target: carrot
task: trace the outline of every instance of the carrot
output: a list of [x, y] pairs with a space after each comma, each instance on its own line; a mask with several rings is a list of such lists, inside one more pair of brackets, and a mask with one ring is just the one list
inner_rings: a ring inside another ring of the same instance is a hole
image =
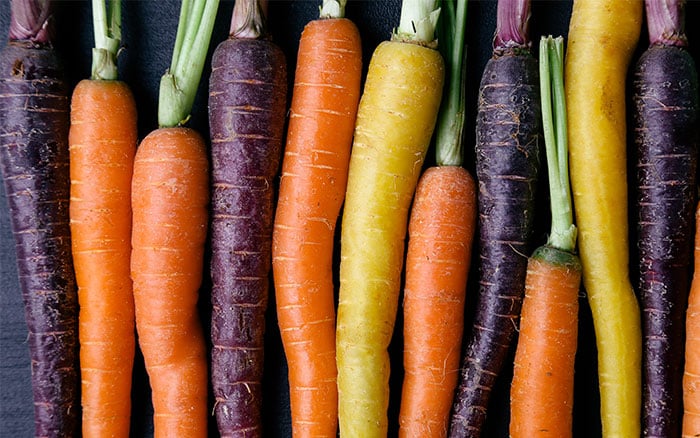
[[637, 180], [636, 196], [638, 264], [639, 270], [638, 288], [642, 310], [643, 424], [645, 436], [679, 436], [681, 430], [683, 355], [686, 311], [691, 279], [693, 217], [697, 191], [696, 178], [698, 155], [698, 80], [694, 61], [687, 49], [688, 42], [684, 32], [684, 0], [668, 1], [646, 1], [646, 8], [650, 45], [637, 62], [633, 85]]
[[70, 185], [68, 148], [69, 108], [68, 88], [64, 80], [62, 63], [52, 45], [51, 3], [47, 1], [17, 0], [11, 3], [9, 41], [0, 55], [0, 161], [16, 249], [17, 269], [28, 333], [34, 412], [35, 436], [72, 437], [79, 432], [80, 407], [78, 357], [77, 294], [72, 260], [68, 209]]
[[203, 138], [194, 130], [181, 126], [188, 118], [201, 75], [219, 1], [183, 1], [171, 68], [162, 78], [158, 108], [158, 128], [144, 138], [136, 153], [132, 183], [132, 207], [133, 211], [131, 273], [133, 281], [136, 327], [152, 391], [155, 436], [207, 436], [208, 398], [206, 345], [198, 313], [198, 292], [202, 280], [204, 247], [207, 234], [209, 191], [208, 158]]
[[278, 322], [289, 369], [290, 404], [293, 436], [322, 436], [335, 437], [337, 432], [337, 393], [335, 355], [335, 309], [333, 275], [333, 263], [335, 227], [345, 195], [350, 152], [359, 98], [362, 67], [360, 35], [354, 23], [343, 17], [345, 1], [325, 0], [321, 12], [321, 18], [308, 23], [301, 34], [287, 136], [273, 235], [272, 258]]
[[542, 37], [540, 44], [540, 75], [543, 124], [549, 174], [550, 200], [552, 217], [551, 232], [546, 244], [536, 249], [528, 261], [528, 265], [511, 388], [510, 438], [540, 436], [571, 437], [573, 433], [574, 371], [578, 332], [578, 297], [581, 280], [581, 267], [579, 258], [574, 252], [576, 244], [576, 229], [574, 225], [569, 184], [566, 135], [566, 113], [563, 82], [563, 38]]
[[346, 197], [341, 230], [340, 283], [336, 338], [339, 402], [340, 436], [386, 436], [388, 428], [389, 375], [390, 365], [387, 349], [393, 333], [398, 305], [408, 212], [435, 124], [441, 98], [444, 73], [444, 62], [439, 52], [426, 45], [434, 45], [434, 30], [439, 10], [435, 1], [403, 2], [400, 25], [390, 41], [383, 41], [372, 54], [364, 89], [359, 106], [350, 161]]
[[641, 432], [641, 328], [639, 306], [629, 279], [629, 250], [627, 200], [625, 83], [627, 68], [640, 35], [643, 3], [637, 0], [609, 0], [603, 1], [575, 0], [570, 24], [565, 70], [566, 97], [570, 116], [568, 123], [571, 182], [579, 236], [579, 249], [583, 272], [583, 282], [591, 307], [596, 338], [603, 436], [639, 436]]
[[404, 376], [399, 417], [399, 437], [447, 437], [450, 413], [458, 374], [463, 328], [467, 278], [471, 260], [471, 251], [476, 219], [476, 185], [471, 175], [462, 166], [462, 142], [464, 121], [466, 66], [464, 58], [464, 40], [467, 4], [466, 0], [457, 2], [444, 2], [441, 9], [441, 47], [447, 66], [445, 93], [436, 128], [436, 160], [438, 165], [427, 169], [419, 180], [409, 221], [409, 239], [406, 257], [406, 278], [403, 307]]
[[137, 118], [135, 101], [128, 86], [117, 79], [116, 56], [120, 41], [120, 1], [111, 1], [108, 20], [104, 0], [93, 1], [93, 17], [96, 31], [92, 78], [81, 81], [74, 90], [71, 103], [71, 123], [69, 135], [71, 188], [70, 221], [73, 260], [78, 288], [81, 385], [81, 395], [83, 412], [82, 431], [84, 437], [128, 436], [131, 422], [131, 386], [135, 347], [133, 291], [130, 275], [131, 229], [131, 180], [137, 140]]
[[229, 38], [218, 45], [213, 55], [209, 91], [209, 122], [212, 141], [212, 206], [211, 261], [212, 293], [211, 338], [213, 345], [211, 356], [211, 381], [215, 398], [214, 411], [221, 436], [259, 436], [263, 431], [262, 416], [262, 380], [264, 360], [264, 335], [270, 277], [275, 178], [279, 169], [286, 108], [287, 79], [285, 58], [280, 48], [268, 38], [264, 14], [267, 1], [240, 0], [234, 5]]
[[695, 220], [695, 226], [694, 269], [688, 301], [688, 306], [686, 316], [685, 347], [685, 354], [684, 371], [682, 383], [683, 393], [683, 403], [682, 434], [683, 438], [700, 436], [700, 203], [696, 205]]
[[450, 434], [454, 437], [465, 436], [480, 437], [485, 421], [492, 390], [512, 351], [525, 285], [527, 255], [532, 252], [531, 241], [534, 224], [536, 188], [540, 170], [540, 139], [541, 133], [537, 62], [530, 52], [527, 28], [530, 6], [528, 0], [500, 0], [497, 11], [497, 27], [492, 55], [482, 74], [479, 93], [476, 134], [476, 176], [479, 186], [479, 287], [473, 324], [463, 351], [459, 381], [451, 417]]

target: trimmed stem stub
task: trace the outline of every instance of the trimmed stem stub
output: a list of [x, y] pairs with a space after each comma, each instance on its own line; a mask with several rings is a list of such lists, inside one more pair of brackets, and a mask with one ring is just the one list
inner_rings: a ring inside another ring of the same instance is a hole
[[230, 37], [235, 38], [257, 39], [266, 36], [266, 17], [267, 0], [238, 0], [235, 3], [232, 15], [230, 30]]
[[15, 0], [11, 2], [11, 16], [8, 36], [10, 41], [29, 41], [41, 44], [50, 44], [52, 36], [51, 21], [51, 2], [48, 0]]
[[399, 25], [392, 35], [392, 40], [397, 41], [414, 43], [437, 49], [437, 42], [435, 36], [435, 32], [440, 12], [439, 1], [435, 0], [403, 0]]
[[497, 27], [494, 42], [494, 50], [499, 50], [511, 48], [529, 48], [530, 44], [529, 35], [530, 0], [499, 0], [497, 7]]
[[323, 4], [320, 8], [320, 12], [319, 16], [321, 19], [332, 18], [344, 18], [345, 14], [345, 7], [348, 0], [323, 0]]
[[687, 46], [688, 42], [685, 32], [685, 0], [646, 0], [646, 10], [650, 44], [658, 44], [683, 47]]

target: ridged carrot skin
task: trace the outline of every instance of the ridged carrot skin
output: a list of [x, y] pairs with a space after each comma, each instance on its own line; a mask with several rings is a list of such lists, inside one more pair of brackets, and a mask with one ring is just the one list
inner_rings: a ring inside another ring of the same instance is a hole
[[337, 392], [335, 354], [335, 289], [333, 279], [333, 263], [335, 228], [345, 196], [350, 153], [360, 92], [362, 65], [360, 35], [354, 23], [347, 18], [313, 20], [308, 23], [301, 35], [285, 151], [274, 227], [272, 252], [278, 322], [289, 368], [290, 404], [292, 416], [292, 429], [294, 436], [335, 437], [337, 432]]
[[696, 205], [695, 222], [694, 270], [688, 302], [686, 317], [685, 348], [685, 358], [683, 380], [683, 405], [682, 434], [683, 438], [690, 438], [700, 436], [700, 203]]
[[583, 281], [591, 307], [597, 344], [603, 436], [641, 436], [641, 327], [639, 306], [629, 278], [629, 260], [626, 121], [625, 93], [627, 68], [638, 41], [641, 29], [643, 2], [638, 0], [574, 0], [565, 65], [565, 84], [569, 118], [568, 122], [571, 180], [576, 220], [579, 231], [579, 249], [583, 272]]
[[212, 204], [211, 261], [212, 293], [211, 338], [213, 345], [211, 353], [212, 383], [215, 400], [214, 411], [221, 436], [259, 436], [262, 432], [262, 381], [264, 357], [264, 334], [270, 279], [275, 180], [279, 170], [286, 106], [287, 81], [285, 55], [273, 41], [262, 39], [230, 38], [218, 45], [213, 55], [209, 95], [209, 119], [212, 144]]
[[152, 132], [142, 140], [136, 153], [132, 183], [132, 207], [133, 211], [131, 273], [133, 281], [135, 316], [138, 338], [151, 384], [154, 413], [154, 432], [156, 437], [206, 437], [208, 416], [208, 369], [206, 347], [198, 312], [198, 292], [202, 281], [204, 246], [207, 234], [209, 193], [208, 162], [204, 141], [196, 131], [188, 128], [162, 128]]
[[510, 436], [514, 438], [549, 437], [571, 437], [573, 433], [574, 383], [574, 367], [577, 348], [579, 299], [579, 292], [581, 277], [581, 266], [578, 257], [571, 253], [549, 246], [544, 246], [537, 249], [529, 260], [520, 324], [510, 397], [511, 405]]
[[81, 396], [83, 412], [82, 427], [84, 437], [128, 436], [131, 424], [131, 389], [133, 360], [135, 352], [135, 331], [132, 283], [130, 275], [131, 233], [131, 180], [137, 141], [137, 113], [134, 98], [128, 86], [124, 82], [100, 80], [83, 80], [74, 89], [71, 104], [71, 124], [69, 137], [71, 186], [70, 215], [73, 261], [78, 285], [80, 358], [82, 386]]
[[69, 221], [69, 195], [70, 187], [68, 141], [69, 119], [69, 98], [61, 63], [51, 46], [25, 41], [15, 41], [8, 44], [0, 55], [0, 160], [16, 247], [19, 281], [25, 307], [31, 365], [34, 406], [35, 433], [37, 437], [74, 437], [79, 431], [80, 408], [78, 358], [77, 293], [71, 255], [71, 243]]
[[341, 436], [358, 437], [380, 437], [387, 435], [390, 367], [387, 349], [393, 334], [398, 302], [409, 209], [435, 123], [443, 89], [444, 65], [442, 58], [436, 50], [414, 44], [386, 40], [377, 47], [372, 57], [358, 111], [341, 232], [340, 286], [336, 334], [339, 400], [339, 422]]
[[446, 437], [448, 432], [449, 418], [459, 370], [467, 281], [471, 260], [471, 252], [476, 222], [476, 183], [469, 173], [461, 166], [439, 166], [426, 169], [418, 184], [409, 222], [409, 239], [406, 260], [406, 283], [403, 302], [404, 374], [399, 422], [399, 437]]
[[450, 433], [452, 437], [479, 437], [485, 422], [490, 395], [498, 375], [506, 362], [515, 336], [525, 285], [527, 257], [522, 255], [531, 253], [531, 238], [534, 226], [536, 191], [540, 165], [541, 136], [539, 78], [536, 60], [525, 48], [508, 49], [489, 60], [483, 72], [480, 86], [476, 144], [476, 177], [479, 187], [479, 287], [476, 313], [469, 338], [465, 344], [459, 380], [451, 420]]

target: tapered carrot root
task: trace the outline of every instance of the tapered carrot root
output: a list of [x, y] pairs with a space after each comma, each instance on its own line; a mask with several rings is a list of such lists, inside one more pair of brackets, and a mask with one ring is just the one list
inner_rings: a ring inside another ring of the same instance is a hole
[[596, 336], [603, 436], [639, 436], [641, 432], [641, 328], [639, 304], [629, 279], [629, 262], [626, 118], [625, 99], [627, 68], [639, 38], [641, 27], [643, 2], [636, 0], [611, 0], [605, 1], [575, 0], [570, 25], [565, 70], [566, 97], [569, 113], [577, 116], [568, 118], [571, 183], [579, 236], [579, 248], [583, 271], [582, 280], [590, 302]]
[[155, 436], [175, 436], [180, 437], [207, 436], [207, 361], [205, 344], [197, 310], [198, 291], [202, 279], [204, 244], [207, 233], [207, 209], [209, 197], [208, 161], [204, 142], [200, 135], [188, 128], [164, 128], [152, 132], [142, 141], [135, 158], [132, 192], [133, 221], [131, 270], [133, 281], [136, 323], [141, 346], [153, 393]]
[[447, 437], [450, 413], [458, 375], [463, 327], [467, 277], [470, 265], [472, 243], [476, 219], [476, 185], [472, 177], [464, 168], [457, 166], [441, 166], [428, 169], [421, 178], [417, 188], [409, 226], [409, 240], [406, 262], [406, 283], [403, 307], [404, 321], [404, 376], [400, 417], [400, 437]]
[[31, 362], [35, 436], [73, 437], [78, 432], [80, 413], [78, 355], [77, 296], [71, 252], [69, 220], [69, 162], [68, 149], [69, 105], [68, 90], [59, 58], [51, 47], [28, 41], [13, 41], [0, 53], [0, 158], [15, 244], [18, 271], [28, 332], [28, 344]]
[[683, 401], [684, 411], [682, 423], [682, 434], [684, 438], [700, 436], [700, 203], [696, 205], [695, 222], [694, 270], [689, 297], [689, 302], [686, 317], [685, 366], [683, 378]]
[[335, 354], [335, 312], [333, 274], [333, 258], [335, 227], [345, 195], [349, 158], [360, 90], [361, 68], [361, 45], [359, 33], [354, 23], [346, 19], [319, 19], [307, 24], [301, 37], [292, 103], [273, 236], [273, 263], [278, 320], [289, 369], [290, 403], [294, 436], [335, 436], [337, 432], [337, 394]]
[[359, 107], [349, 173], [341, 236], [340, 286], [336, 337], [339, 399], [339, 420], [341, 435], [355, 437], [385, 436], [388, 428], [389, 378], [390, 364], [387, 350], [393, 333], [398, 303], [408, 212], [435, 123], [441, 97], [444, 69], [442, 58], [436, 50], [414, 44], [392, 41], [381, 43], [373, 54], [363, 95]]
[[513, 382], [511, 390], [511, 412], [510, 437], [562, 436], [572, 433], [574, 381], [574, 365], [577, 347], [578, 325], [578, 300], [581, 277], [581, 267], [577, 256], [552, 247], [545, 246], [538, 249], [528, 263], [524, 300], [521, 315], [518, 348], [515, 359]]
[[134, 99], [127, 85], [122, 82], [83, 80], [74, 89], [71, 108], [70, 152], [71, 192], [70, 210], [73, 256], [80, 305], [79, 328], [83, 418], [82, 425], [84, 436], [128, 436], [130, 430], [132, 369], [135, 347], [134, 305], [130, 273], [131, 233], [131, 180], [137, 139], [136, 110]]

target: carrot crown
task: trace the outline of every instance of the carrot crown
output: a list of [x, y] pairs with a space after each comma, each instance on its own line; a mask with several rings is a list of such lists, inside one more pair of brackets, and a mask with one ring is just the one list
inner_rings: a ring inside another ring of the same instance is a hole
[[230, 38], [256, 39], [264, 37], [267, 33], [265, 16], [266, 18], [267, 0], [237, 0], [233, 8], [230, 30]]
[[160, 127], [173, 127], [183, 125], [189, 118], [201, 76], [210, 41], [219, 2], [218, 0], [183, 0], [181, 8], [175, 44], [170, 68], [161, 78], [159, 94], [158, 115], [158, 122]]
[[11, 16], [8, 36], [10, 41], [29, 41], [39, 44], [50, 44], [52, 35], [50, 27], [51, 15], [51, 2], [48, 0], [14, 0], [10, 2], [11, 4]]
[[434, 48], [438, 47], [435, 37], [435, 31], [440, 13], [439, 0], [403, 0], [399, 25], [392, 35], [392, 40], [419, 44]]
[[685, 0], [646, 0], [647, 25], [651, 44], [659, 44], [685, 47], [688, 43], [684, 28], [685, 20]]
[[320, 19], [329, 18], [343, 18], [345, 14], [345, 7], [348, 0], [323, 0], [323, 4], [320, 8]]
[[516, 49], [530, 46], [529, 34], [530, 0], [499, 0], [497, 7], [497, 27], [494, 42], [494, 50], [500, 50], [514, 48]]
[[440, 48], [448, 67], [446, 79], [446, 91], [438, 118], [436, 129], [436, 160], [438, 165], [448, 165], [461, 166], [463, 159], [462, 145], [465, 116], [466, 84], [466, 58], [464, 54], [464, 44], [467, 10], [467, 0], [447, 0], [443, 2], [442, 13], [438, 25]]
[[542, 118], [548, 171], [552, 220], [551, 231], [547, 244], [553, 247], [570, 252], [575, 250], [577, 231], [573, 222], [572, 205], [569, 180], [568, 151], [566, 108], [563, 77], [563, 38], [559, 37], [555, 39], [550, 36], [541, 38], [539, 54]]
[[121, 4], [120, 0], [110, 0], [109, 8], [107, 8], [104, 0], [92, 0], [93, 24], [94, 30], [95, 46], [92, 51], [92, 67], [91, 78], [94, 80], [117, 80], [117, 55], [121, 41]]

